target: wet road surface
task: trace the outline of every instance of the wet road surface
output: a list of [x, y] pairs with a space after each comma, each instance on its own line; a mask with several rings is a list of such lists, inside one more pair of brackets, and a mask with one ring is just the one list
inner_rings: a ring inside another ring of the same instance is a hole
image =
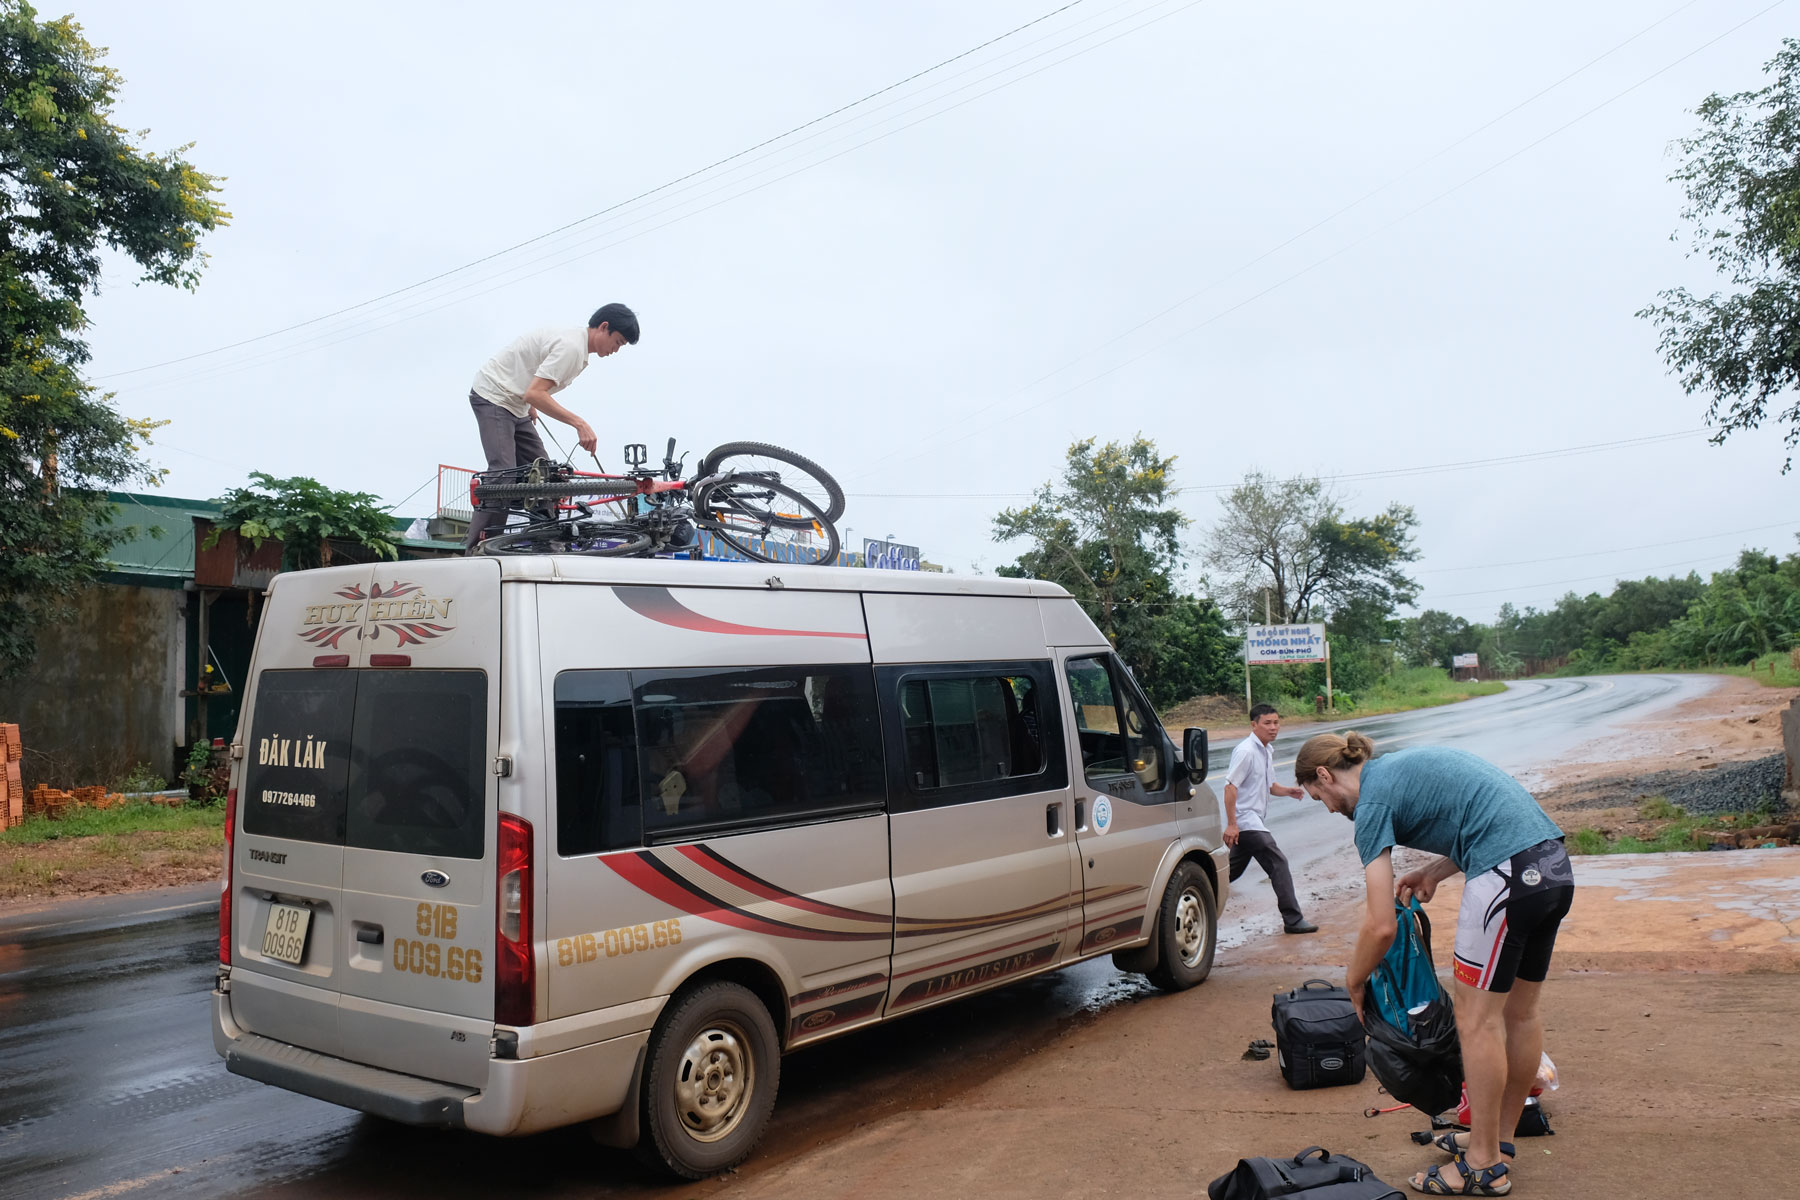
[[[202, 889], [175, 892], [146, 912], [142, 897], [76, 903], [0, 919], [0, 1196], [25, 1200], [111, 1200], [115, 1197], [457, 1197], [528, 1192], [542, 1198], [695, 1194], [703, 1185], [669, 1186], [624, 1153], [595, 1146], [578, 1130], [510, 1140], [410, 1129], [229, 1075], [211, 1047], [207, 997], [215, 978], [216, 902]], [[781, 1092], [770, 1133], [745, 1173], [760, 1171], [895, 1110], [930, 1107], [1047, 1046], [1115, 1005], [1165, 1002], [1152, 988], [1101, 959], [824, 1044], [783, 1060]], [[1354, 722], [1382, 747], [1429, 743], [1465, 747], [1523, 775], [1567, 755], [1622, 723], [1671, 707], [1713, 686], [1704, 676], [1650, 676], [1532, 682], [1462, 705]], [[1295, 867], [1303, 898], [1358, 882], [1347, 825], [1312, 802], [1275, 799], [1272, 826]], [[1222, 950], [1277, 927], [1271, 895], [1253, 866], [1232, 896], [1220, 928]], [[1277, 741], [1278, 777], [1288, 776], [1294, 751], [1315, 726]], [[1214, 782], [1220, 792], [1228, 745], [1213, 753]]]

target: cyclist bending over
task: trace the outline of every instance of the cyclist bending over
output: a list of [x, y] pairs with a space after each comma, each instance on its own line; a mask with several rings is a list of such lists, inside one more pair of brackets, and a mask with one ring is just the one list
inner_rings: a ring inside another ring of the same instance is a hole
[[[587, 422], [552, 398], [585, 370], [590, 356], [604, 357], [640, 340], [638, 317], [623, 303], [608, 303], [594, 312], [586, 328], [551, 327], [534, 331], [514, 340], [482, 366], [473, 381], [469, 399], [478, 425], [488, 471], [508, 469], [547, 456], [534, 424], [544, 414], [573, 427], [580, 448], [592, 452], [598, 443], [595, 432]], [[505, 522], [506, 512], [478, 508], [472, 516], [464, 550], [472, 553], [486, 535]]]

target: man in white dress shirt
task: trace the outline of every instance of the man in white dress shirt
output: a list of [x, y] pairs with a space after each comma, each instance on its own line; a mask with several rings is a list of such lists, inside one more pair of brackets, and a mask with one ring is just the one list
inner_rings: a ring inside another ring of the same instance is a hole
[[1306, 796], [1300, 788], [1282, 786], [1273, 781], [1274, 759], [1272, 744], [1280, 730], [1281, 716], [1271, 704], [1256, 704], [1250, 711], [1252, 733], [1235, 746], [1229, 765], [1225, 794], [1226, 826], [1223, 837], [1230, 847], [1229, 880], [1236, 882], [1253, 858], [1264, 870], [1273, 886], [1286, 933], [1293, 934], [1315, 933], [1318, 927], [1305, 919], [1298, 904], [1287, 860], [1265, 823], [1270, 794], [1293, 798]]

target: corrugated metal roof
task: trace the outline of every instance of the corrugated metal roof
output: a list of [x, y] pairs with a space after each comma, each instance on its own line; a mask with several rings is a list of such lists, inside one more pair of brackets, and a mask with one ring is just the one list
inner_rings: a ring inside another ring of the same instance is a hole
[[[196, 500], [156, 494], [112, 492], [107, 494], [114, 506], [114, 528], [125, 533], [109, 554], [108, 575], [185, 581], [193, 576], [195, 561], [194, 517], [217, 518], [222, 507], [213, 500]], [[436, 550], [460, 550], [460, 542], [402, 538], [399, 543], [402, 547]], [[396, 533], [404, 533], [414, 522], [415, 518], [395, 517], [392, 524]]]

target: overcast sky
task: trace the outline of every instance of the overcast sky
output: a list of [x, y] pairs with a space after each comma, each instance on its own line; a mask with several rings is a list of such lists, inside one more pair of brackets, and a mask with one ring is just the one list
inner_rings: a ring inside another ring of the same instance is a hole
[[[1666, 286], [1716, 286], [1684, 249], [1668, 149], [1706, 93], [1758, 87], [1795, 9], [1758, 0], [1443, 5], [1087, 0], [850, 110], [674, 186], [664, 186], [1045, 16], [1055, 0], [892, 5], [447, 3], [269, 6], [88, 0], [74, 13], [126, 80], [118, 120], [223, 177], [232, 224], [206, 241], [213, 259], [196, 293], [138, 285], [121, 265], [91, 307], [92, 372], [128, 415], [170, 419], [153, 452], [173, 496], [213, 497], [257, 470], [376, 493], [406, 516], [432, 511], [437, 464], [481, 465], [466, 393], [477, 367], [513, 336], [622, 299], [641, 314], [643, 342], [591, 366], [559, 399], [595, 425], [608, 467], [622, 442], [769, 440], [814, 456], [846, 484], [848, 541], [890, 533], [957, 571], [992, 568], [1018, 553], [991, 541], [990, 516], [1056, 473], [1072, 440], [1147, 435], [1175, 455], [1194, 562], [1223, 486], [1251, 471], [1336, 475], [1352, 515], [1409, 503], [1420, 516], [1422, 604], [1488, 620], [1502, 601], [1545, 606], [1566, 590], [1608, 590], [1614, 577], [1721, 568], [1744, 546], [1793, 549], [1800, 503], [1774, 428], [1712, 448], [1701, 434], [1555, 458], [1544, 452], [1701, 429], [1703, 405], [1666, 376], [1640, 309]], [[1523, 455], [1523, 462], [1369, 476]]]

